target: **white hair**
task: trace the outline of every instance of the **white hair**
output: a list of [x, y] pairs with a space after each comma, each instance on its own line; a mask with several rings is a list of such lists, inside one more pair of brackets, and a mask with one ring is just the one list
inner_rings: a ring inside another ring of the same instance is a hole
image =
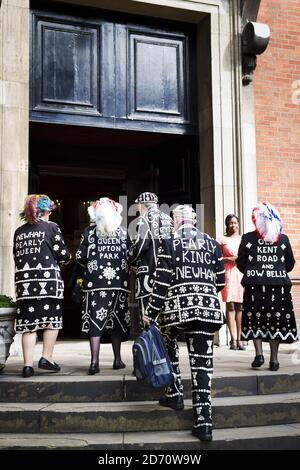
[[106, 197], [103, 197], [96, 201], [87, 209], [91, 219], [96, 222], [96, 230], [97, 236], [113, 236], [116, 234], [116, 230], [120, 227], [122, 220], [121, 212], [123, 208], [120, 204]]
[[185, 220], [190, 220], [194, 221], [196, 218], [196, 214], [192, 206], [185, 204], [184, 204], [176, 206], [173, 210], [173, 215], [177, 218], [179, 218]]

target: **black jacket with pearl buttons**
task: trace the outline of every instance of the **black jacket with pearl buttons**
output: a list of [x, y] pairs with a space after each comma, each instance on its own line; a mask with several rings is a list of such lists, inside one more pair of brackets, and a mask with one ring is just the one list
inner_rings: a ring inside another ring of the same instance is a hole
[[80, 245], [76, 254], [76, 258], [78, 263], [85, 268], [82, 289], [85, 292], [89, 292], [101, 290], [119, 290], [129, 292], [129, 276], [128, 257], [129, 239], [127, 235], [127, 231], [121, 227], [118, 228], [114, 236], [97, 236], [96, 225], [85, 228]]
[[219, 300], [218, 293], [225, 286], [225, 274], [220, 245], [216, 240], [197, 230], [193, 225], [184, 224], [170, 238], [161, 240], [158, 256], [158, 260], [153, 291], [147, 309], [147, 314], [152, 319], [156, 318], [160, 325], [168, 326], [181, 324], [196, 320], [206, 324], [214, 331], [218, 330], [224, 322]]
[[290, 286], [291, 282], [287, 273], [291, 271], [295, 265], [295, 261], [292, 249], [288, 237], [282, 233], [277, 242], [272, 244], [264, 241], [258, 237], [254, 230], [243, 235], [241, 241], [236, 262], [238, 268], [244, 275], [241, 282], [243, 286], [248, 285], [275, 285]]
[[48, 298], [48, 297], [62, 299], [64, 292], [64, 286], [59, 265], [67, 264], [71, 258], [71, 256], [66, 246], [61, 232], [57, 224], [53, 222], [41, 219], [34, 224], [25, 224], [21, 226], [15, 231], [14, 240], [13, 253], [16, 267], [15, 274], [16, 300], [22, 300]]

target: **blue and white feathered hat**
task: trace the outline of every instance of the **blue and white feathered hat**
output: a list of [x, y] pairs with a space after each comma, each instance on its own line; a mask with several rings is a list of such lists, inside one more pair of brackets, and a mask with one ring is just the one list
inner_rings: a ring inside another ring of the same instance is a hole
[[282, 232], [282, 222], [280, 216], [278, 212], [271, 204], [267, 203], [261, 203], [259, 202], [254, 208], [252, 212], [252, 219], [256, 229], [257, 234], [260, 238], [269, 243], [275, 243], [279, 239]]

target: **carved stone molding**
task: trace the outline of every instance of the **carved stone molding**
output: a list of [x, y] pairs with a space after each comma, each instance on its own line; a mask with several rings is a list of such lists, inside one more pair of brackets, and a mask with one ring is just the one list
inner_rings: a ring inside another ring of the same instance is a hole
[[9, 351], [15, 335], [14, 325], [15, 321], [15, 309], [1, 308], [0, 311], [0, 373], [4, 369], [6, 361], [9, 356]]

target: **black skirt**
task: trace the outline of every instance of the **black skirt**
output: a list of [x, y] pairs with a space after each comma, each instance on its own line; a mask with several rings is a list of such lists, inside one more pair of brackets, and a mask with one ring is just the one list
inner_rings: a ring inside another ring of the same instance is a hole
[[241, 339], [245, 340], [262, 339], [263, 341], [276, 340], [282, 343], [292, 343], [297, 340], [297, 330], [292, 300], [290, 286], [274, 286], [254, 285], [255, 286], [246, 285], [244, 291], [242, 321], [242, 328]]
[[62, 300], [55, 298], [40, 298], [42, 299], [22, 300], [17, 300], [16, 327], [16, 333], [23, 333], [46, 329], [62, 329]]
[[101, 337], [101, 342], [110, 342], [110, 336], [114, 335], [119, 337], [124, 341], [128, 340], [130, 328], [130, 317], [128, 309], [128, 293], [120, 290], [98, 290], [100, 291], [86, 292], [84, 294], [84, 299], [82, 309], [82, 330], [83, 336], [92, 337]]

